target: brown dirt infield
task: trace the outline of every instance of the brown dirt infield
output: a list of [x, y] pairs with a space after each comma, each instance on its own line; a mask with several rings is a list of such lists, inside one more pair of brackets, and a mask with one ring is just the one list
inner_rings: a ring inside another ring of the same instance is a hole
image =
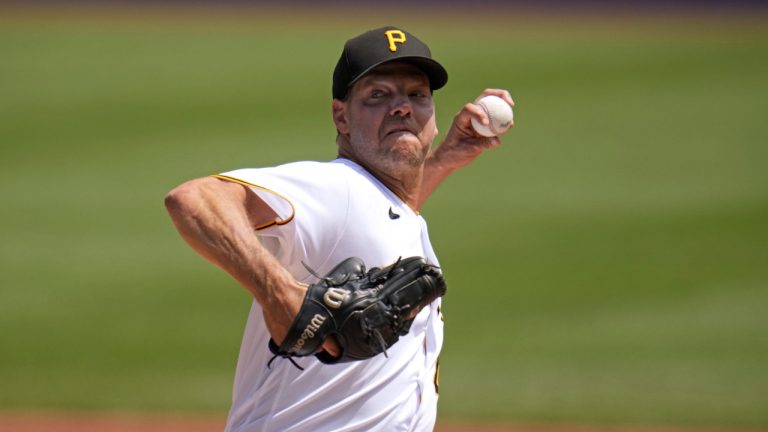
[[[223, 430], [225, 419], [221, 417], [204, 417], [192, 415], [150, 415], [128, 414], [79, 414], [31, 413], [0, 413], [0, 432], [211, 432]], [[759, 432], [767, 429], [729, 428], [690, 428], [627, 426], [552, 425], [496, 424], [479, 424], [438, 422], [435, 432], [617, 432]]]

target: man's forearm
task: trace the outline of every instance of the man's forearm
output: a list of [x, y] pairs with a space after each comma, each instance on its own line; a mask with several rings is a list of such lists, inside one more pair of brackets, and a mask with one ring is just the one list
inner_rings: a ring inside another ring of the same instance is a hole
[[185, 183], [166, 195], [165, 204], [181, 236], [199, 254], [228, 273], [245, 287], [262, 307], [273, 319], [267, 323], [274, 336], [282, 336], [282, 327], [289, 325], [295, 313], [296, 298], [303, 297], [302, 287], [294, 279], [261, 244], [253, 230], [252, 224], [244, 205], [248, 192], [241, 185], [225, 183], [218, 179], [208, 178]]
[[258, 273], [259, 264], [264, 258], [262, 248], [253, 232], [247, 215], [241, 204], [243, 200], [233, 187], [219, 187], [215, 180], [202, 179], [182, 184], [166, 196], [165, 205], [182, 238], [197, 252], [207, 260], [220, 267], [244, 285], [257, 298], [262, 296], [259, 279], [263, 279]]
[[420, 191], [419, 195], [418, 208], [420, 209], [431, 195], [448, 176], [455, 171], [456, 167], [448, 165], [442, 164], [438, 156], [436, 157], [435, 153], [431, 152], [425, 162]]

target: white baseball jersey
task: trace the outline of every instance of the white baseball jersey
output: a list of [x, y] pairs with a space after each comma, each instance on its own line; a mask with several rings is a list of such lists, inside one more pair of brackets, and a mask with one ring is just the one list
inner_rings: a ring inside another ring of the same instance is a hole
[[[314, 356], [295, 359], [305, 370], [298, 369], [287, 359], [277, 358], [268, 369], [267, 364], [273, 356], [268, 348], [269, 334], [264, 322], [260, 305], [254, 301], [248, 318], [237, 366], [233, 394], [233, 402], [226, 428], [228, 432], [281, 431], [432, 431], [435, 422], [437, 399], [437, 364], [443, 338], [443, 326], [438, 299], [419, 313], [409, 332], [388, 350], [388, 358], [381, 354], [369, 360], [330, 365], [322, 364]], [[390, 265], [400, 257], [423, 256], [432, 264], [438, 264], [429, 240], [425, 221], [367, 171], [350, 160], [338, 159], [330, 162], [298, 162], [271, 168], [235, 170], [216, 177], [247, 185], [275, 210], [278, 217], [271, 223], [257, 228], [262, 243], [299, 282], [311, 283], [317, 280], [302, 266], [303, 261], [318, 274], [326, 274], [339, 262], [351, 256], [360, 257], [369, 267]]]

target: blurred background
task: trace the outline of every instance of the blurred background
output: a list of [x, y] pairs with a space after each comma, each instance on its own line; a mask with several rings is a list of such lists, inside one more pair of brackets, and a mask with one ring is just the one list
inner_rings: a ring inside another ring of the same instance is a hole
[[188, 413], [226, 416], [235, 363], [251, 298], [232, 279], [196, 255], [178, 236], [161, 203], [167, 190], [186, 180], [236, 168], [272, 165], [297, 160], [329, 160], [335, 156], [335, 133], [330, 116], [331, 72], [346, 39], [383, 24], [401, 26], [425, 40], [450, 73], [449, 85], [435, 94], [440, 130], [446, 132], [455, 113], [487, 87], [508, 88], [516, 101], [515, 128], [504, 137], [503, 144], [445, 182], [422, 211], [451, 288], [444, 302], [447, 335], [441, 362], [440, 422], [473, 422], [768, 427], [768, 59], [768, 14], [760, 2], [387, 2], [277, 3], [173, 2], [0, 3], [0, 411]]

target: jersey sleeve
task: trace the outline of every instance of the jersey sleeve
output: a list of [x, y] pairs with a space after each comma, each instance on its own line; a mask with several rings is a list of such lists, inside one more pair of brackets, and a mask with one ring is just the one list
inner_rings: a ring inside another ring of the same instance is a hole
[[298, 162], [275, 167], [237, 170], [222, 173], [213, 176], [225, 180], [239, 183], [246, 186], [272, 208], [277, 215], [275, 219], [255, 228], [263, 243], [287, 268], [296, 267], [294, 275], [309, 276], [301, 264], [302, 261], [313, 268], [318, 268], [325, 263], [318, 262], [319, 257], [328, 257], [336, 246], [345, 229], [349, 215], [349, 187], [347, 178], [335, 167], [328, 164], [317, 162]]
[[274, 179], [268, 174], [259, 169], [242, 169], [214, 175], [212, 176], [224, 180], [241, 184], [247, 187], [254, 193], [260, 197], [276, 214], [276, 218], [261, 225], [253, 227], [258, 231], [261, 231], [276, 225], [283, 225], [292, 221], [295, 214], [295, 208], [292, 200], [279, 191], [284, 189], [280, 185], [278, 180]]

